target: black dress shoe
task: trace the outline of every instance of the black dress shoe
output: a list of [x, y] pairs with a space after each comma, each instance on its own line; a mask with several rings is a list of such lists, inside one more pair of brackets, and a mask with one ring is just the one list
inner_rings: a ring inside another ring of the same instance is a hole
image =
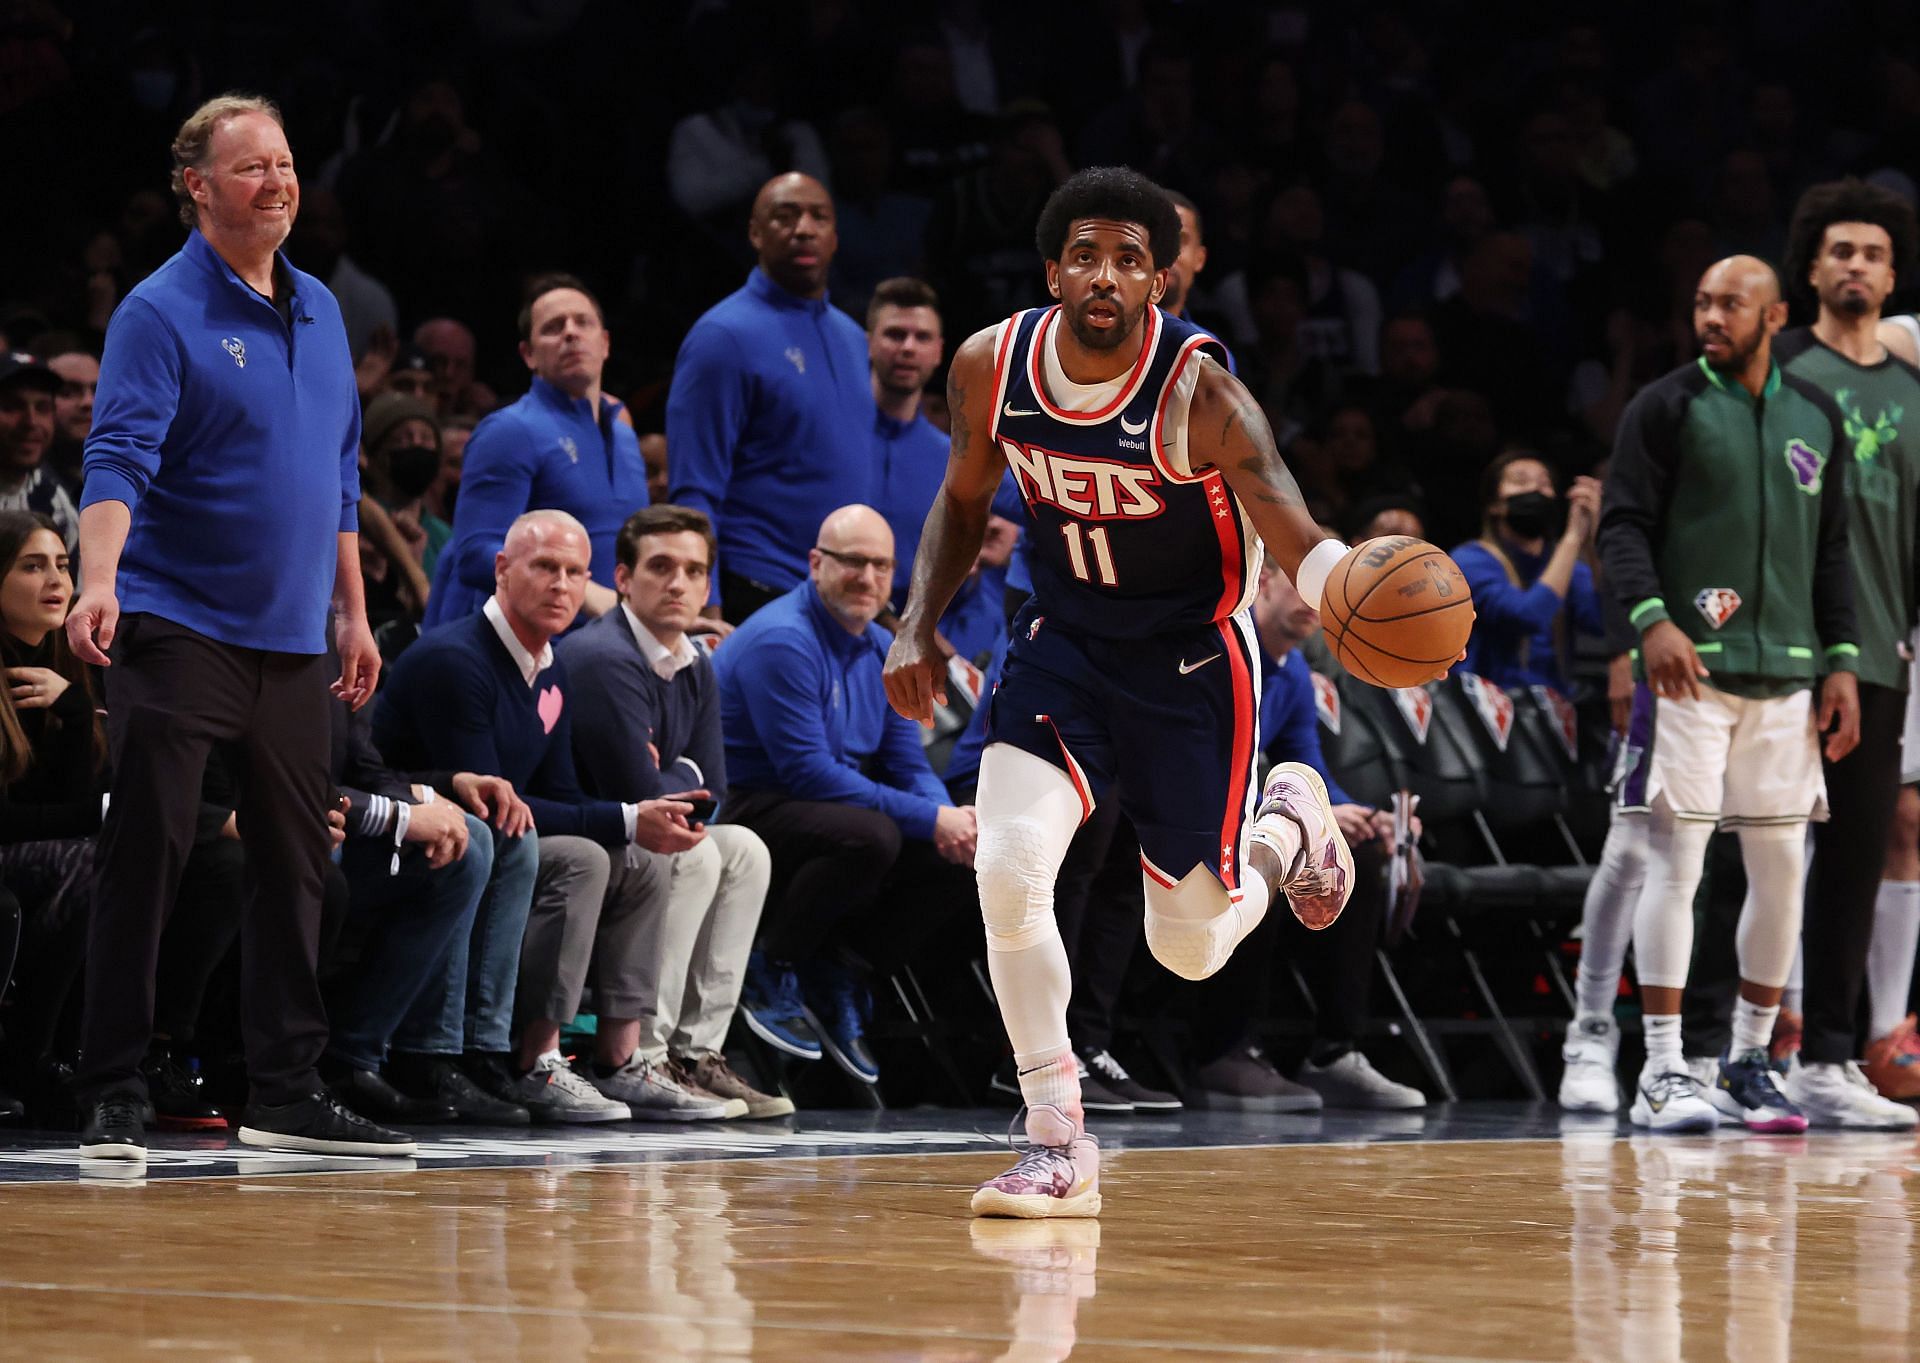
[[527, 1107], [489, 1094], [463, 1071], [454, 1056], [395, 1054], [389, 1058], [387, 1073], [395, 1086], [411, 1096], [428, 1097], [451, 1108], [461, 1123], [490, 1126], [525, 1126], [531, 1121]]
[[161, 1130], [212, 1131], [227, 1129], [227, 1121], [223, 1114], [207, 1100], [201, 1075], [183, 1066], [166, 1045], [155, 1043], [139, 1066], [147, 1085], [152, 1123]]
[[0, 1121], [10, 1121], [22, 1119], [25, 1113], [25, 1105], [5, 1090], [0, 1088]]
[[328, 1087], [344, 1106], [370, 1121], [423, 1125], [446, 1124], [457, 1121], [460, 1115], [451, 1105], [435, 1098], [415, 1097], [401, 1091], [377, 1072], [354, 1069], [339, 1069], [326, 1075]]
[[80, 1152], [83, 1157], [107, 1159], [144, 1160], [146, 1155], [145, 1133], [142, 1118], [142, 1104], [136, 1095], [124, 1092], [107, 1093], [88, 1106], [80, 1137]]
[[250, 1104], [245, 1110], [238, 1136], [243, 1144], [269, 1149], [323, 1154], [410, 1157], [417, 1153], [417, 1145], [410, 1136], [376, 1125], [344, 1107], [331, 1093], [320, 1091], [285, 1104]]

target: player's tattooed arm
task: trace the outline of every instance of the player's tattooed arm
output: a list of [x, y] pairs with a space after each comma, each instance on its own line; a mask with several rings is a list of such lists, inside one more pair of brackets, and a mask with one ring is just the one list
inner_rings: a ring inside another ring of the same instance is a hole
[[1189, 465], [1196, 470], [1212, 464], [1243, 505], [1266, 546], [1283, 571], [1292, 576], [1307, 553], [1328, 536], [1315, 521], [1296, 482], [1281, 457], [1263, 408], [1234, 376], [1208, 358], [1194, 393], [1188, 421]]
[[1005, 456], [991, 441], [995, 329], [988, 327], [968, 339], [955, 354], [948, 377], [950, 452], [945, 480], [927, 515], [910, 582], [908, 600], [886, 667], [886, 688], [894, 708], [909, 719], [931, 721], [934, 701], [944, 701], [944, 662], [937, 644], [936, 624], [978, 560], [993, 497], [1005, 470]]

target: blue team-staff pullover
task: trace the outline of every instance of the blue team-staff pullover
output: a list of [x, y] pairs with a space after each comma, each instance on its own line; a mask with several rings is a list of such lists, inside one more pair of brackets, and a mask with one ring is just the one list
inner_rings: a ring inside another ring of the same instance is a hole
[[723, 570], [775, 588], [791, 588], [808, 575], [808, 554], [828, 513], [850, 503], [872, 503], [876, 494], [873, 404], [865, 333], [855, 321], [823, 300], [804, 299], [787, 292], [756, 266], [744, 286], [708, 310], [689, 330], [678, 353], [666, 410], [671, 502], [703, 510], [714, 519], [720, 554], [712, 572], [716, 600]]
[[91, 432], [85, 444], [82, 507], [113, 500], [126, 504], [133, 514], [115, 588], [123, 611], [153, 613], [225, 644], [304, 655], [325, 653], [339, 534], [357, 531], [360, 414], [352, 360], [338, 303], [323, 284], [276, 255], [276, 277], [290, 286], [286, 315], [240, 278], [196, 230], [182, 248], [131, 291], [115, 311], [107, 332]]
[[887, 520], [894, 536], [896, 564], [892, 592], [896, 607], [903, 610], [913, 564], [927, 515], [944, 482], [950, 446], [950, 438], [919, 413], [909, 422], [901, 422], [876, 411], [877, 492], [874, 507]]
[[514, 519], [531, 509], [557, 509], [575, 516], [589, 532], [592, 580], [612, 588], [615, 563], [614, 545], [619, 529], [634, 511], [648, 504], [645, 463], [633, 427], [620, 418], [624, 405], [602, 394], [597, 412], [585, 398], [574, 399], [536, 376], [526, 396], [484, 418], [475, 428], [467, 446], [451, 536], [437, 566], [425, 621], [428, 628], [478, 612], [495, 589], [495, 558]]
[[1470, 587], [1476, 616], [1469, 639], [1465, 669], [1504, 689], [1541, 683], [1567, 694], [1569, 687], [1559, 656], [1571, 648], [1570, 636], [1556, 640], [1556, 631], [1605, 637], [1606, 625], [1590, 568], [1583, 561], [1575, 563], [1565, 599], [1538, 579], [1550, 554], [1529, 555], [1503, 544], [1497, 555], [1484, 541], [1468, 541], [1450, 551]]
[[422, 637], [391, 667], [379, 690], [374, 719], [374, 742], [390, 764], [400, 770], [448, 770], [500, 776], [509, 781], [532, 810], [537, 831], [543, 835], [578, 835], [615, 848], [629, 841], [625, 811], [619, 802], [590, 800], [580, 789], [573, 760], [569, 690], [565, 669], [559, 661], [539, 671], [530, 687], [487, 614], [478, 611]]
[[713, 654], [719, 681], [728, 778], [733, 788], [781, 791], [794, 799], [837, 803], [877, 810], [891, 816], [906, 836], [930, 841], [938, 809], [950, 802], [926, 757], [918, 726], [896, 714], [885, 698], [881, 669], [893, 636], [877, 624], [853, 636], [828, 612], [810, 579], [757, 611]]
[[1302, 762], [1320, 775], [1326, 783], [1330, 802], [1335, 805], [1359, 803], [1343, 790], [1326, 765], [1319, 738], [1311, 670], [1296, 649], [1276, 661], [1262, 650], [1262, 682], [1259, 712], [1259, 735], [1262, 748], [1273, 762]]

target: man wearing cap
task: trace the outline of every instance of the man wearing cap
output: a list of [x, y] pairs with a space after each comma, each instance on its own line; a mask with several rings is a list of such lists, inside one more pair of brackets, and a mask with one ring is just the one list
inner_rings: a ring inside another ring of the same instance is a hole
[[105, 669], [115, 795], [100, 836], [98, 885], [90, 923], [79, 1074], [83, 1157], [143, 1160], [146, 1091], [139, 1064], [151, 1040], [158, 944], [194, 833], [196, 792], [214, 744], [228, 750], [244, 785], [236, 826], [247, 857], [248, 900], [241, 930], [241, 1010], [251, 1094], [238, 1135], [243, 1143], [315, 1153], [412, 1156], [415, 1142], [346, 1111], [320, 1084], [315, 1068], [329, 1033], [316, 975], [323, 889], [339, 798], [330, 785], [328, 630], [342, 659], [330, 690], [356, 708], [371, 698], [381, 666], [366, 620], [358, 546], [360, 420], [354, 369], [339, 308], [323, 283], [291, 266], [280, 250], [299, 207], [299, 184], [277, 108], [260, 98], [225, 94], [193, 111], [174, 136], [172, 186], [190, 233], [183, 248], [127, 294], [110, 322], [85, 466], [81, 521], [82, 587], [66, 625], [79, 658]]
[[51, 516], [71, 551], [77, 547], [78, 513], [47, 460], [55, 435], [55, 399], [63, 383], [57, 374], [28, 354], [0, 352], [0, 510], [27, 510]]

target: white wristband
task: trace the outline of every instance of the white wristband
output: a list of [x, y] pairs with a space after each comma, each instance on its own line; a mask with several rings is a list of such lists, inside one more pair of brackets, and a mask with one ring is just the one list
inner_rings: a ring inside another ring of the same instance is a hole
[[1326, 539], [1315, 546], [1301, 562], [1295, 577], [1295, 587], [1307, 605], [1318, 611], [1321, 607], [1326, 581], [1332, 570], [1350, 551], [1350, 547], [1335, 539]]

